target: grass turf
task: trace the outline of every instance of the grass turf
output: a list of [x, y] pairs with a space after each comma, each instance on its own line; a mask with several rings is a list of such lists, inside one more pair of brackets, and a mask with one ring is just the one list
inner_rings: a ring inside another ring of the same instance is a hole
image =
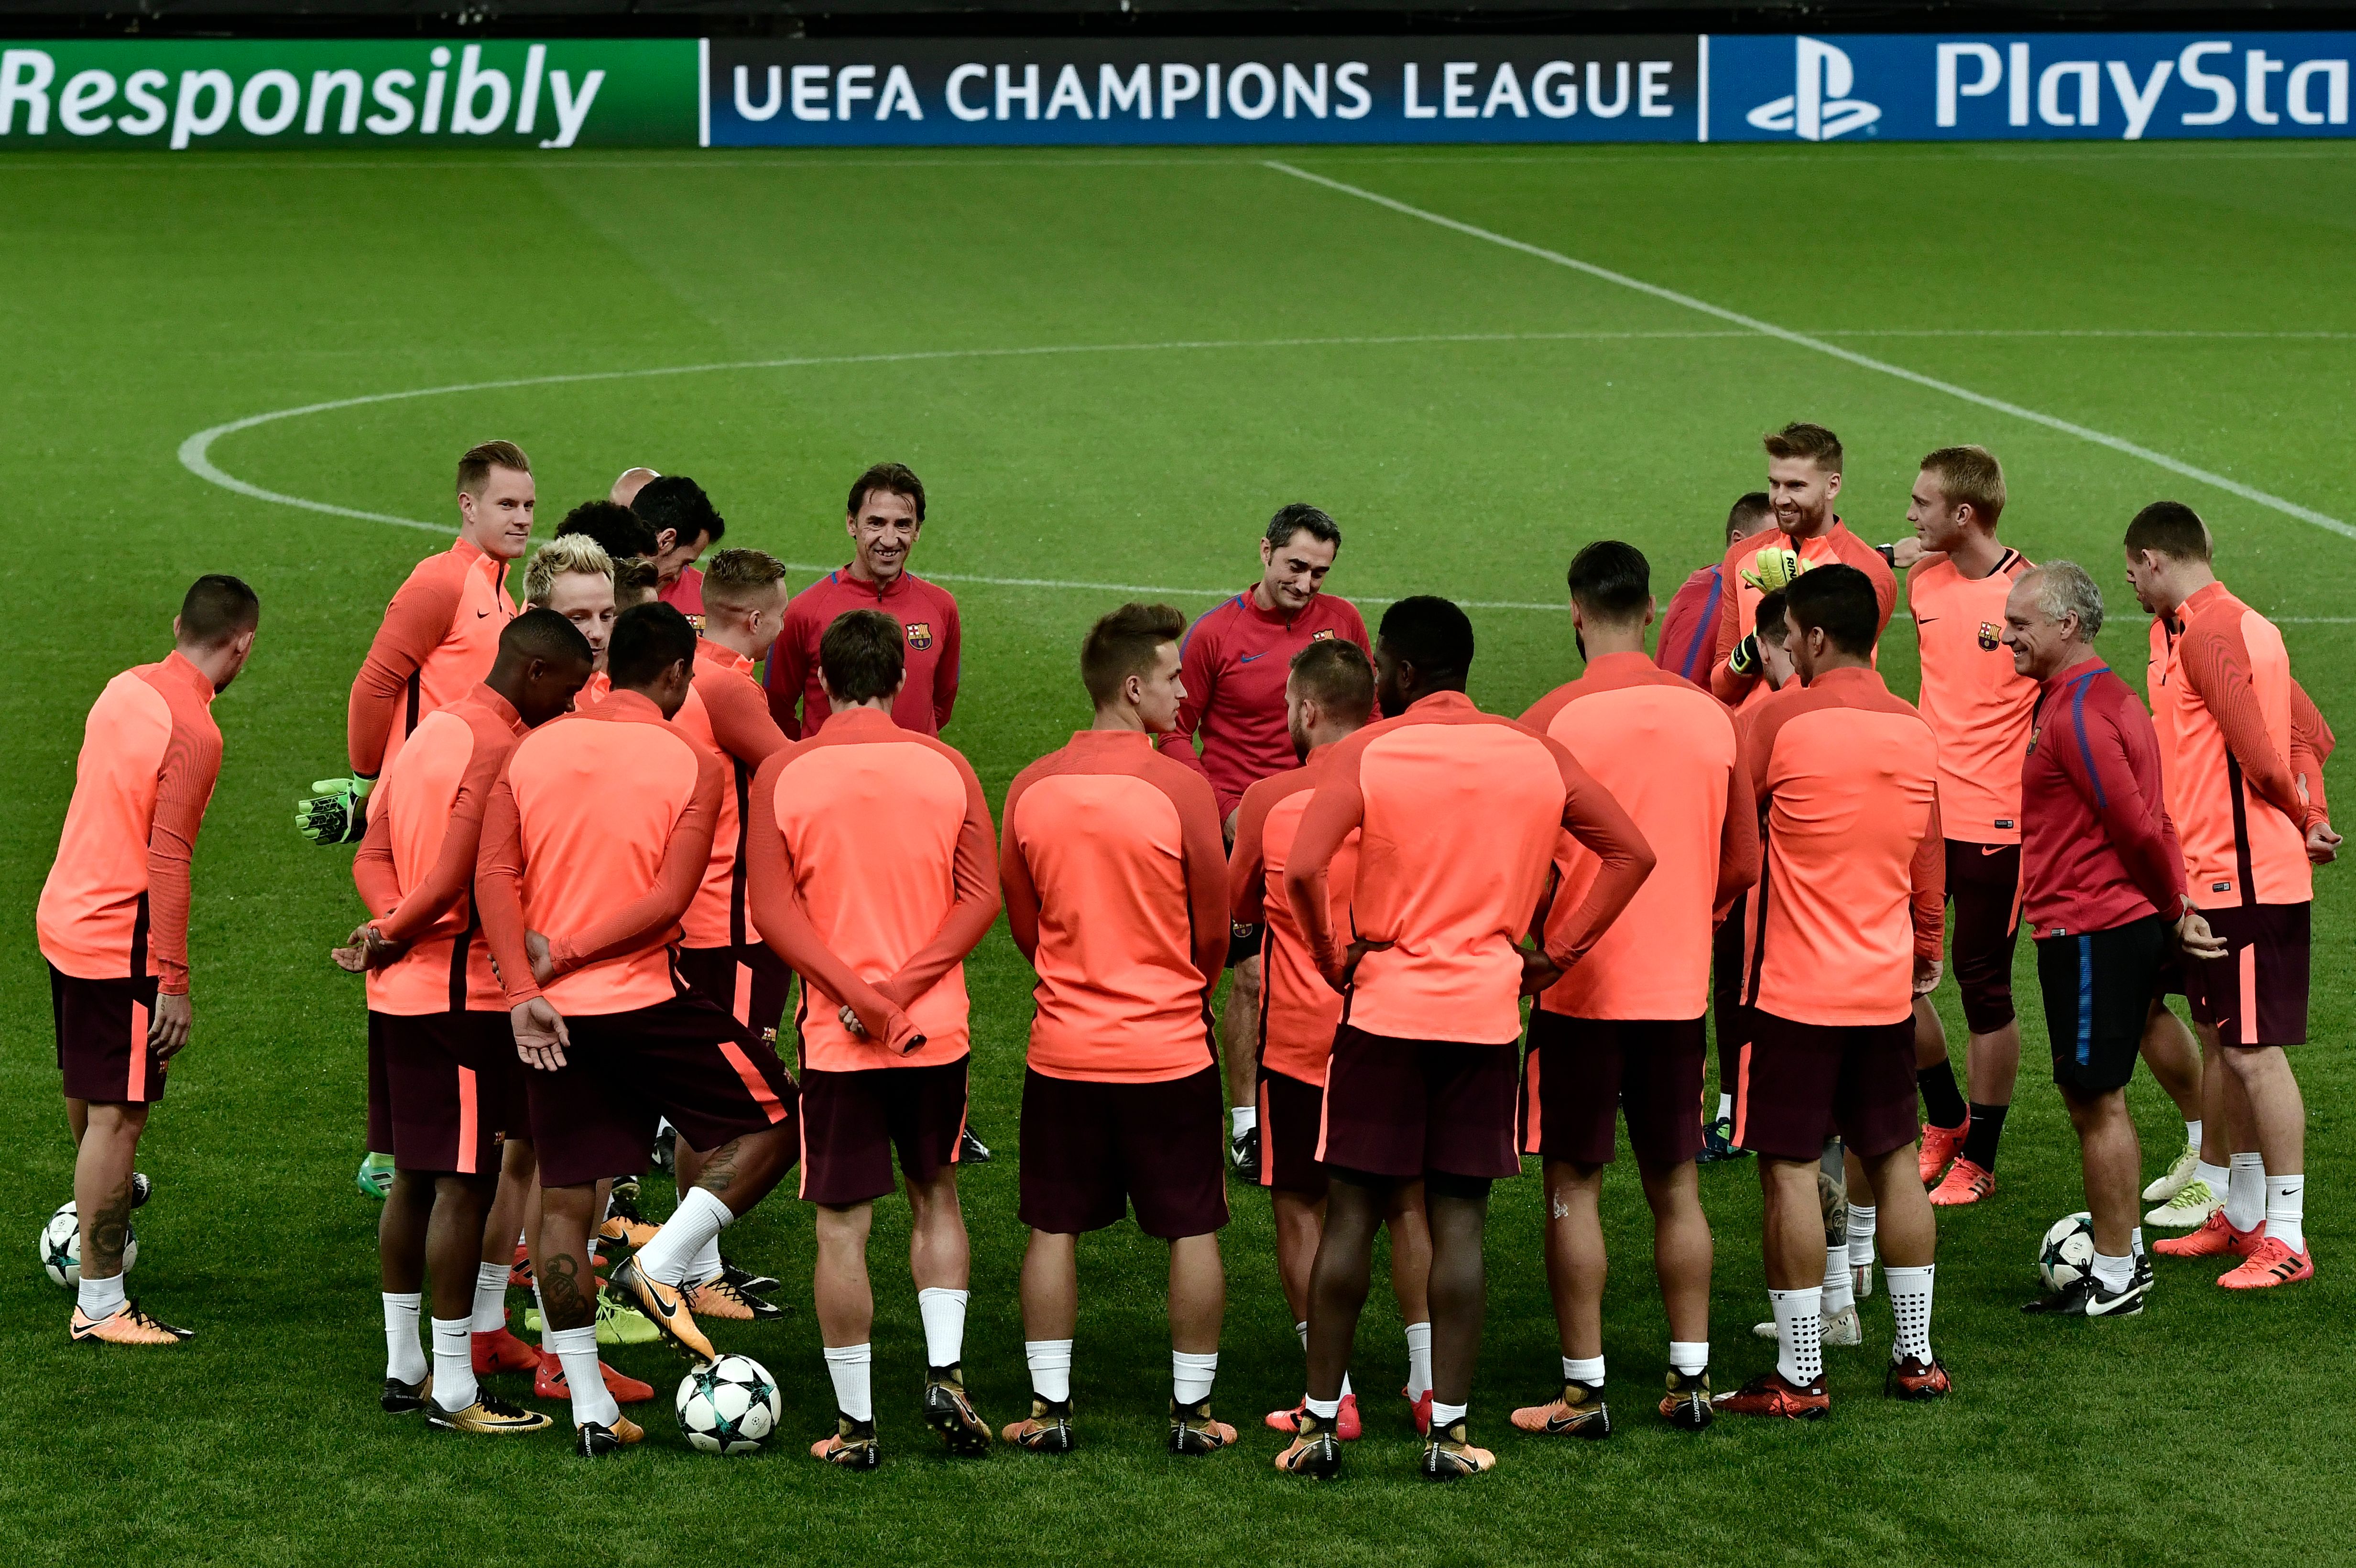
[[[948, 1462], [915, 1418], [922, 1352], [895, 1200], [875, 1228], [882, 1473], [833, 1474], [799, 1455], [832, 1415], [807, 1296], [809, 1217], [780, 1194], [729, 1236], [732, 1252], [787, 1277], [785, 1322], [718, 1336], [778, 1374], [788, 1416], [772, 1456], [728, 1463], [691, 1454], [657, 1404], [644, 1450], [590, 1467], [557, 1441], [448, 1440], [380, 1414], [373, 1206], [349, 1184], [362, 1144], [363, 1007], [324, 954], [353, 923], [348, 852], [315, 851], [288, 830], [293, 796], [341, 765], [345, 690], [388, 594], [432, 537], [252, 499], [198, 481], [174, 456], [190, 432], [252, 413], [409, 389], [775, 359], [820, 362], [465, 390], [291, 418], [222, 438], [211, 459], [265, 489], [442, 524], [455, 453], [497, 434], [533, 453], [547, 519], [637, 461], [698, 476], [732, 520], [729, 541], [834, 563], [844, 482], [875, 457], [908, 460], [933, 486], [920, 571], [1157, 586], [1192, 613], [1251, 580], [1255, 528], [1282, 500], [1315, 498], [1349, 529], [1335, 590], [1550, 606], [1579, 542], [1618, 535], [1648, 550], [1663, 599], [1713, 546], [1727, 502], [1761, 481], [1757, 432], [1796, 417], [1831, 423], [1852, 453], [1841, 511], [1869, 539], [1897, 533], [1919, 453], [1986, 441], [2010, 471], [2009, 541], [2118, 582], [2118, 532], [2143, 502], [2180, 495], [2212, 521], [2226, 581], [2268, 613], [2320, 619], [2346, 610], [2351, 542], [2127, 455], [1290, 178], [1242, 155], [573, 156], [569, 159], [19, 156], [0, 159], [0, 415], [13, 437], [19, 560], [0, 767], [0, 1111], [15, 1158], [0, 1215], [25, 1244], [1, 1280], [0, 1537], [15, 1559], [450, 1562], [776, 1554], [950, 1562], [1312, 1555], [1330, 1563], [1526, 1561], [1573, 1552], [1641, 1563], [1976, 1557], [2093, 1563], [2336, 1555], [2328, 1514], [2355, 1479], [2333, 1415], [2346, 1402], [2349, 962], [2346, 871], [2319, 875], [2308, 1095], [2317, 1280], [2259, 1298], [2225, 1298], [2206, 1267], [2163, 1262], [2152, 1311], [2127, 1324], [2031, 1325], [2016, 1316], [2042, 1229], [2081, 1202], [2024, 943], [2018, 987], [2028, 1050], [1996, 1201], [1944, 1218], [1936, 1337], [1960, 1392], [1923, 1409], [1878, 1397], [1889, 1308], [1871, 1298], [1865, 1350], [1829, 1353], [1835, 1416], [1810, 1429], [1727, 1423], [1690, 1439], [1653, 1418], [1665, 1339], [1632, 1171], [1609, 1182], [1606, 1339], [1622, 1432], [1600, 1446], [1520, 1438], [1504, 1415], [1556, 1382], [1535, 1175], [1497, 1190], [1476, 1427], [1501, 1453], [1497, 1475], [1443, 1493], [1413, 1480], [1396, 1320], [1378, 1285], [1357, 1356], [1369, 1421], [1344, 1486], [1312, 1493], [1272, 1475], [1259, 1412], [1298, 1397], [1300, 1356], [1274, 1276], [1266, 1200], [1236, 1187], [1219, 1409], [1246, 1433], [1240, 1452], [1193, 1464], [1163, 1455], [1162, 1251], [1126, 1224], [1083, 1244], [1078, 1455]], [[2142, 145], [2040, 150], [1851, 148], [1306, 154], [1303, 166], [2136, 442], [2339, 517], [2356, 517], [2348, 468], [2356, 157], [2342, 148]], [[31, 908], [56, 843], [84, 709], [112, 672], [162, 654], [177, 593], [202, 570], [245, 575], [266, 606], [252, 668], [218, 706], [228, 757], [198, 858], [196, 1037], [151, 1127], [136, 1291], [203, 1337], [169, 1356], [72, 1348], [30, 1243], [70, 1185]], [[964, 582], [966, 685], [950, 730], [992, 793], [1086, 718], [1073, 649], [1115, 591]], [[1028, 974], [1000, 929], [976, 955], [974, 1124], [1003, 1154], [965, 1183], [976, 1263], [967, 1366], [985, 1414], [1009, 1420], [1023, 1400], [1013, 1153]], [[1719, 1250], [1711, 1331], [1721, 1389], [1767, 1365], [1751, 1166], [1704, 1172]], [[1558, 610], [1479, 609], [1475, 699], [1512, 713], [1578, 667]], [[2286, 624], [2302, 680], [2346, 725], [2356, 673], [2343, 626]], [[2149, 1168], [2179, 1147], [2173, 1109], [2146, 1077], [2131, 1091]], [[2119, 587], [2102, 645], [2140, 684], [2144, 624]], [[656, 1346], [611, 1357], [667, 1391], [680, 1369]], [[1901, 623], [1882, 667], [1911, 694], [1915, 656]]]

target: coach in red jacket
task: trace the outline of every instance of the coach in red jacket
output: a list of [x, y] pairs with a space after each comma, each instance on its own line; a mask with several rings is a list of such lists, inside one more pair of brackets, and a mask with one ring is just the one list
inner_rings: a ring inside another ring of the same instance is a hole
[[2153, 1283], [2135, 1232], [2140, 1148], [2124, 1100], [2161, 963], [2172, 941], [2200, 957], [2222, 949], [2186, 897], [2182, 850], [2163, 806], [2158, 744], [2152, 720], [2133, 691], [2094, 651], [2104, 610], [2098, 587], [2076, 563], [2056, 560], [2022, 575], [2007, 597], [2003, 636], [2019, 673], [2040, 682], [2022, 783], [2022, 917], [2033, 935], [2052, 1050], [2053, 1072], [2080, 1139], [2094, 1246], [2092, 1273], [2023, 1308], [2031, 1313], [2095, 1317], [2139, 1314]]

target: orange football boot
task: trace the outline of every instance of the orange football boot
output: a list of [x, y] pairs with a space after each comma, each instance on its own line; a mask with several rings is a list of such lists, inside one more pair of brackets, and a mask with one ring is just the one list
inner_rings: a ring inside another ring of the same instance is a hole
[[1812, 1387], [1790, 1383], [1779, 1371], [1771, 1371], [1751, 1380], [1736, 1392], [1714, 1396], [1715, 1408], [1723, 1413], [1778, 1417], [1794, 1420], [1818, 1420], [1829, 1413], [1829, 1396], [1821, 1380]]
[[2292, 1250], [2287, 1243], [2270, 1236], [2258, 1241], [2247, 1254], [2244, 1262], [2218, 1279], [2217, 1284], [2225, 1289], [2239, 1290], [2265, 1288], [2308, 1279], [2314, 1274], [2310, 1249]]
[[[570, 1401], [570, 1387], [559, 1356], [541, 1351], [538, 1358], [533, 1394], [535, 1399], [553, 1401]], [[651, 1385], [620, 1373], [601, 1360], [599, 1366], [605, 1386], [618, 1403], [626, 1404], [647, 1402], [655, 1396]]]
[[2222, 1207], [2211, 1212], [2201, 1227], [2181, 1236], [2166, 1237], [2154, 1242], [2150, 1249], [2157, 1254], [2173, 1257], [2235, 1256], [2248, 1259], [2257, 1250], [2264, 1238], [2264, 1220], [2245, 1232], [2237, 1228], [2227, 1220]]
[[1993, 1172], [1959, 1155], [1943, 1179], [1929, 1194], [1929, 1201], [1935, 1206], [1960, 1206], [1976, 1203], [1991, 1196], [1997, 1186]]
[[1951, 1128], [1926, 1124], [1922, 1132], [1919, 1151], [1919, 1170], [1922, 1180], [1926, 1187], [1938, 1181], [1949, 1164], [1960, 1151], [1968, 1125], [1967, 1122]]
[[78, 1343], [106, 1343], [129, 1346], [173, 1346], [193, 1337], [195, 1331], [166, 1324], [140, 1308], [135, 1299], [130, 1299], [114, 1313], [100, 1319], [88, 1318], [77, 1305], [70, 1320], [70, 1339]]

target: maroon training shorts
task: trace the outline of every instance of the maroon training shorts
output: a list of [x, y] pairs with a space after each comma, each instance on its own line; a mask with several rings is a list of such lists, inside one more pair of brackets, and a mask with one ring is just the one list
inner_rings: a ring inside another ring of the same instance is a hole
[[1225, 1125], [1218, 1069], [1210, 1065], [1183, 1078], [1138, 1083], [1054, 1078], [1026, 1068], [1019, 1136], [1019, 1220], [1032, 1229], [1056, 1234], [1076, 1234], [1114, 1225], [1133, 1204], [1140, 1230], [1167, 1241], [1214, 1232], [1227, 1223]]
[[1500, 1179], [1518, 1175], [1521, 1166], [1515, 1144], [1519, 1066], [1513, 1045], [1412, 1040], [1370, 1035], [1344, 1022], [1337, 1032], [1328, 1070], [1324, 1128], [1317, 1156], [1327, 1167], [1401, 1179], [1440, 1174], [1476, 1179]]
[[1314, 1201], [1326, 1197], [1329, 1178], [1316, 1153], [1323, 1122], [1323, 1088], [1269, 1069], [1263, 1064], [1258, 1070], [1257, 1097], [1260, 1157], [1258, 1178], [1260, 1186], [1301, 1195]]
[[567, 1067], [552, 1072], [524, 1066], [531, 1130], [544, 1185], [569, 1186], [644, 1170], [659, 1117], [668, 1117], [691, 1147], [707, 1154], [734, 1138], [776, 1126], [794, 1134], [798, 1092], [773, 1049], [699, 993], [689, 991], [655, 1006], [616, 1014], [568, 1017]]
[[58, 1061], [66, 1097], [103, 1104], [152, 1104], [165, 1098], [167, 1063], [152, 1055], [147, 1037], [158, 988], [157, 978], [89, 979], [68, 976], [50, 965]]
[[391, 1155], [397, 1168], [420, 1172], [495, 1176], [500, 1168], [499, 1138], [510, 1128], [521, 1133], [525, 1117], [522, 1073], [508, 1012], [476, 1011], [406, 1016], [369, 1011], [369, 1148]]
[[1961, 995], [1966, 1027], [1974, 1034], [1987, 1035], [2016, 1020], [2011, 979], [2019, 926], [2020, 848], [2018, 845], [1993, 846], [1948, 839], [1944, 841], [1946, 892], [1954, 908], [1952, 939], [1953, 967]]
[[1695, 1158], [1702, 1146], [1702, 1095], [1707, 1041], [1704, 1020], [1592, 1020], [1537, 1009], [1532, 1012], [1524, 1071], [1521, 1148], [1525, 1153], [1589, 1166], [1612, 1163], [1615, 1157], [1615, 1112], [1624, 1112], [1632, 1148], [1640, 1165], [1661, 1169]]
[[1817, 1161], [1827, 1140], [1837, 1134], [1859, 1158], [1873, 1159], [1911, 1145], [1919, 1135], [1912, 1015], [1887, 1025], [1837, 1026], [1800, 1023], [1756, 1009], [1753, 1040], [1740, 1065], [1734, 1115], [1733, 1140], [1754, 1154], [1792, 1160]]
[[2196, 1021], [2213, 1025], [2222, 1045], [2243, 1047], [2296, 1045], [2307, 1041], [2309, 990], [2311, 904], [2253, 904], [2201, 911], [2214, 934], [2228, 945], [2226, 956], [2217, 959], [2183, 958], [2185, 991]]
[[775, 1044], [789, 1000], [793, 976], [782, 960], [764, 944], [754, 943], [734, 947], [675, 950], [675, 968], [680, 978], [729, 1013], [757, 1037]]
[[801, 1158], [800, 1198], [827, 1207], [849, 1207], [890, 1194], [894, 1189], [894, 1157], [910, 1182], [927, 1182], [956, 1162], [967, 1113], [969, 1056], [949, 1062], [839, 1072], [804, 1068], [800, 1076]]

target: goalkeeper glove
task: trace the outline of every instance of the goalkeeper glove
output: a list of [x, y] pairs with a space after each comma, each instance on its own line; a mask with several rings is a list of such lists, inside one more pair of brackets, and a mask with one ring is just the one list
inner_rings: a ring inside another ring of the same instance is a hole
[[1740, 573], [1742, 580], [1764, 593], [1786, 590], [1796, 577], [1810, 569], [1811, 563], [1803, 560], [1794, 550], [1780, 545], [1766, 545], [1752, 555], [1751, 567]]
[[1761, 674], [1762, 668], [1756, 633], [1744, 635], [1729, 659], [1729, 668], [1735, 676], [1748, 677]]
[[364, 837], [367, 824], [366, 802], [377, 781], [371, 778], [354, 776], [314, 781], [315, 795], [298, 800], [295, 825], [299, 833], [321, 848], [355, 842]]

